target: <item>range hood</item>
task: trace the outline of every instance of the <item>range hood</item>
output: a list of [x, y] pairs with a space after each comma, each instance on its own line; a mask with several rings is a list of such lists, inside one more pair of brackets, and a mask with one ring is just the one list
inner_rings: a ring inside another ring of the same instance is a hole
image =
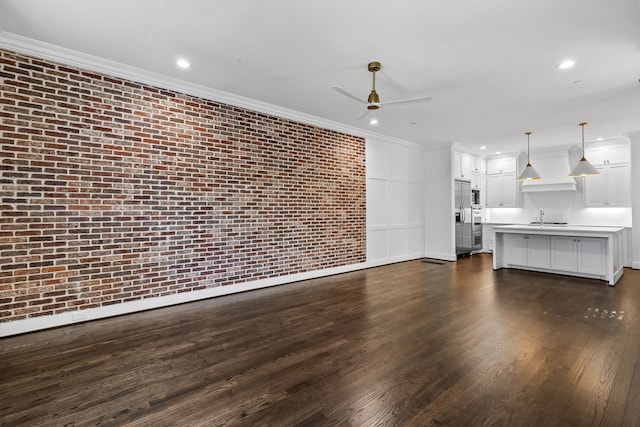
[[[531, 163], [539, 173], [541, 179], [536, 181], [522, 181], [521, 192], [575, 191], [577, 190], [575, 178], [568, 176], [571, 169], [569, 147], [559, 149], [552, 149], [531, 153]], [[522, 164], [526, 163], [518, 162]]]

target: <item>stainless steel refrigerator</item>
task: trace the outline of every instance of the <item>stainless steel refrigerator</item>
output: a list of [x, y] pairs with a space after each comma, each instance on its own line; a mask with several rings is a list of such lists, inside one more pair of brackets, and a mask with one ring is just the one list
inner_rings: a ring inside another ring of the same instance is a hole
[[471, 201], [471, 187], [470, 182], [466, 181], [454, 180], [455, 194], [455, 229], [456, 251], [457, 257], [468, 256], [473, 249], [472, 222]]

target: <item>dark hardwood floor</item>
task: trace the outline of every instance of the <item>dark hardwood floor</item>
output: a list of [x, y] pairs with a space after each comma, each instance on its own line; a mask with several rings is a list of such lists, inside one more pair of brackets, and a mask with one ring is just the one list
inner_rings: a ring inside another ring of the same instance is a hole
[[492, 271], [490, 255], [478, 255], [443, 265], [414, 261], [24, 335], [0, 339], [0, 425], [273, 426], [379, 426], [629, 426], [640, 425], [640, 271], [627, 270], [615, 289], [600, 281], [513, 270]]

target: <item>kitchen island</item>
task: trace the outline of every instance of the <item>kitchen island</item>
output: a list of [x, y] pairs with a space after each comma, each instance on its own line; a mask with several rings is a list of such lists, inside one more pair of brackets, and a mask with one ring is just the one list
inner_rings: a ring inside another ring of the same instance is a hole
[[623, 273], [622, 246], [622, 233], [624, 228], [614, 227], [528, 225], [494, 226], [495, 236], [493, 259], [493, 269], [513, 268], [583, 277], [607, 281], [610, 286], [614, 286]]

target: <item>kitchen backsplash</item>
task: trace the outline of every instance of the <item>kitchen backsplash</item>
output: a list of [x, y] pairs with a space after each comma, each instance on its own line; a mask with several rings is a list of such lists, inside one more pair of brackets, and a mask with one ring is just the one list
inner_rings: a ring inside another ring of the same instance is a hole
[[484, 209], [484, 221], [494, 223], [516, 223], [521, 224], [539, 220], [539, 211], [541, 207], [544, 211], [544, 220], [552, 222], [565, 222], [576, 225], [613, 226], [631, 227], [632, 221], [631, 207], [584, 207], [582, 200], [582, 194], [578, 192], [537, 193], [522, 195], [521, 208], [490, 208]]

